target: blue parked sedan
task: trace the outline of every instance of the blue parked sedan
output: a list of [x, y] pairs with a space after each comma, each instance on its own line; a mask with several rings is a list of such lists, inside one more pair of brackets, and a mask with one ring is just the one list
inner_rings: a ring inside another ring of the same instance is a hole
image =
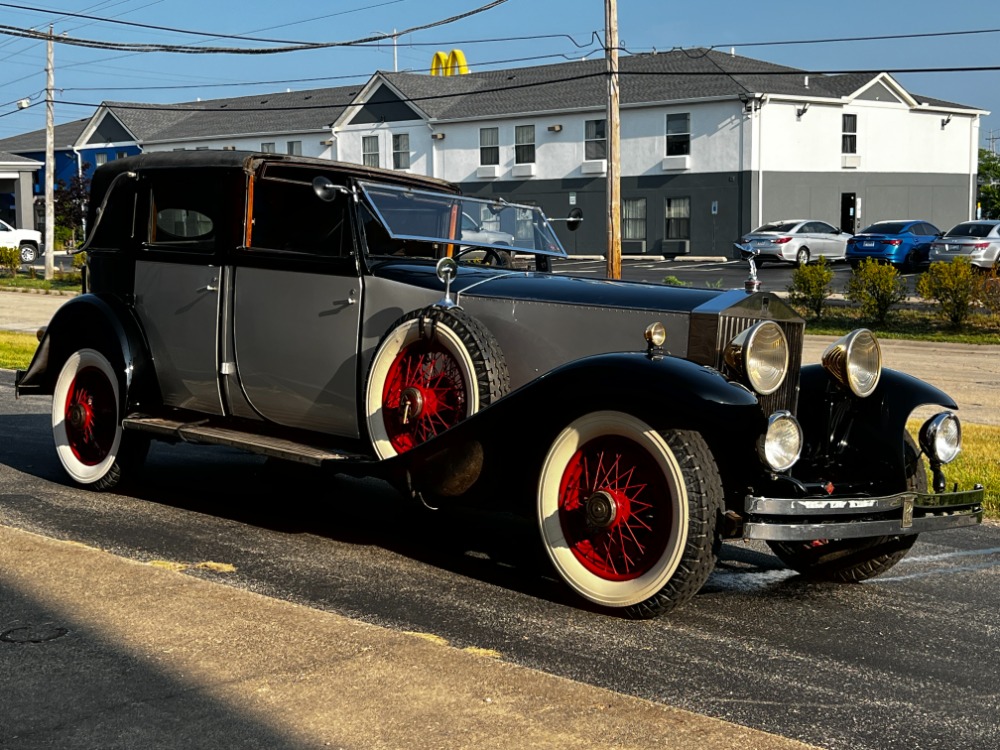
[[852, 268], [857, 268], [864, 258], [871, 258], [892, 264], [901, 270], [912, 271], [928, 264], [928, 256], [931, 243], [943, 233], [931, 223], [923, 220], [895, 220], [876, 222], [852, 237], [847, 242], [846, 257]]

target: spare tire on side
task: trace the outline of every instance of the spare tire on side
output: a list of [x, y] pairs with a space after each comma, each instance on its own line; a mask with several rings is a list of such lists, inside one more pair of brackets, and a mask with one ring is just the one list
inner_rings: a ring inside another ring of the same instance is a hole
[[376, 454], [383, 459], [402, 453], [451, 427], [507, 394], [510, 389], [509, 371], [497, 341], [482, 323], [459, 308], [427, 307], [409, 313], [395, 322], [378, 345], [369, 370], [364, 395], [365, 414], [369, 436]]

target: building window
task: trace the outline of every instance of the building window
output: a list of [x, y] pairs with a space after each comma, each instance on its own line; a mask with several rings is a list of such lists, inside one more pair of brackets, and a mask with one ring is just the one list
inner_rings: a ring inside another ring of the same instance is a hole
[[690, 197], [680, 197], [678, 198], [667, 198], [665, 205], [665, 238], [670, 239], [690, 239]]
[[499, 129], [496, 127], [480, 128], [480, 165], [485, 166], [490, 166], [499, 165]]
[[275, 142], [261, 142], [261, 152], [266, 153], [276, 153], [276, 146]]
[[409, 137], [407, 133], [401, 134], [393, 134], [392, 138], [393, 150], [393, 168], [399, 170], [405, 170], [410, 168], [410, 154]]
[[379, 154], [379, 139], [377, 135], [375, 136], [362, 136], [362, 162], [365, 166], [376, 167], [380, 167]]
[[853, 114], [844, 114], [842, 117], [842, 154], [857, 154], [857, 115]]
[[103, 153], [96, 153], [95, 156], [95, 162], [96, 166], [100, 166], [107, 163], [107, 154]]
[[585, 159], [589, 161], [594, 160], [599, 160], [607, 158], [607, 138], [606, 119], [601, 119], [597, 120], [585, 120]]
[[646, 198], [629, 198], [623, 200], [621, 217], [622, 221], [622, 240], [646, 240]]
[[122, 159], [127, 157], [129, 152], [125, 151], [120, 151], [116, 152], [116, 159]]
[[529, 164], [535, 162], [535, 125], [523, 125], [515, 127], [515, 164]]
[[300, 156], [302, 153], [301, 145], [302, 145], [301, 141], [286, 141], [286, 154], [291, 155]]
[[667, 114], [666, 119], [666, 156], [672, 156], [690, 155], [690, 113], [680, 113], [678, 114]]

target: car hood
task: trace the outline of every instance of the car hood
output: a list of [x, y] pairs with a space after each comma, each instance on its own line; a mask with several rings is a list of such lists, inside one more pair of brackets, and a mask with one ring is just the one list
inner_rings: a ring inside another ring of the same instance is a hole
[[[486, 267], [460, 266], [458, 273], [450, 288], [460, 305], [463, 297], [480, 297], [581, 305], [622, 309], [689, 312], [724, 294], [722, 290], [694, 289], [644, 282], [613, 280]], [[437, 279], [433, 265], [408, 262], [387, 262], [375, 266], [372, 270], [377, 277], [419, 287], [444, 291], [444, 285]]]

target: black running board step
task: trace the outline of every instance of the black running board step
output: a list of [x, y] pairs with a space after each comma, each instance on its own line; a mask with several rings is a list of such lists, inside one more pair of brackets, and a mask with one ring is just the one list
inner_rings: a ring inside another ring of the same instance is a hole
[[185, 422], [153, 417], [128, 417], [123, 420], [124, 429], [146, 432], [165, 440], [228, 446], [263, 455], [315, 466], [321, 466], [330, 462], [361, 460], [371, 460], [366, 456], [323, 449], [305, 443], [196, 422]]

